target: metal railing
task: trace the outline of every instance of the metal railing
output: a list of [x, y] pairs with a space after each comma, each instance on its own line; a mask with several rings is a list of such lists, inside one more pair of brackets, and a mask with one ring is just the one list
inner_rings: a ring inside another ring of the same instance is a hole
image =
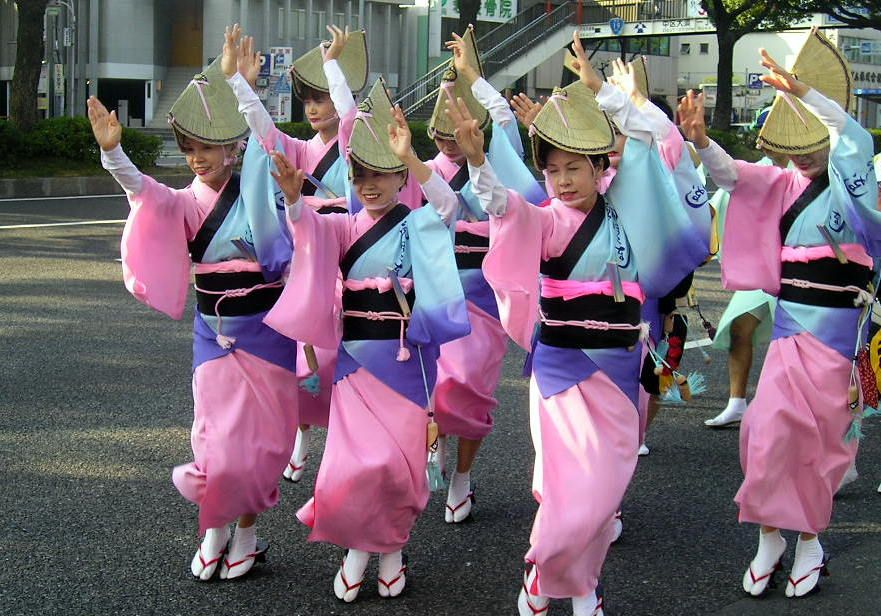
[[[494, 28], [477, 40], [486, 76], [495, 74], [525, 50], [549, 34], [569, 25], [607, 23], [614, 17], [622, 17], [626, 22], [668, 19], [679, 19], [687, 17], [687, 0], [585, 0], [581, 2], [569, 0], [562, 4], [554, 6], [549, 13], [544, 4], [533, 5], [517, 14], [513, 19]], [[437, 91], [449, 61], [445, 61], [411, 84], [401, 90], [395, 101], [408, 116], [418, 112], [436, 98]]]

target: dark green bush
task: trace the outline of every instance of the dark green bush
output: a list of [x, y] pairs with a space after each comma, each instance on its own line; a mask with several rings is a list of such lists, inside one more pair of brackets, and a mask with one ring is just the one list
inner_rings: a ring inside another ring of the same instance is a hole
[[873, 138], [874, 144], [874, 153], [881, 153], [881, 129], [868, 129]]
[[[23, 133], [7, 121], [0, 121], [0, 162], [10, 168], [23, 167], [48, 158], [74, 161], [78, 163], [93, 163], [97, 166], [100, 162], [98, 149], [88, 119], [81, 117], [59, 117], [41, 121], [29, 132]], [[153, 166], [161, 151], [162, 141], [159, 137], [146, 135], [136, 130], [123, 128], [122, 146], [135, 165], [142, 167]]]

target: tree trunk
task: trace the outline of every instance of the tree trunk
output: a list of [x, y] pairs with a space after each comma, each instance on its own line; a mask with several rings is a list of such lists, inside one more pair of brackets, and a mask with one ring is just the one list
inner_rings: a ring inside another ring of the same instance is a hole
[[16, 39], [16, 58], [12, 82], [10, 119], [21, 130], [30, 130], [37, 122], [37, 91], [44, 49], [43, 40], [44, 12], [49, 0], [18, 0], [18, 25]]
[[475, 35], [478, 35], [478, 25], [477, 18], [481, 4], [481, 0], [459, 0], [459, 18], [457, 28], [457, 34], [463, 35], [469, 24], [473, 24], [475, 29]]
[[719, 55], [717, 71], [717, 89], [716, 104], [712, 120], [712, 128], [719, 130], [728, 130], [731, 122], [732, 102], [732, 86], [733, 56], [734, 48], [737, 38], [730, 34], [721, 25], [717, 25], [717, 40]]

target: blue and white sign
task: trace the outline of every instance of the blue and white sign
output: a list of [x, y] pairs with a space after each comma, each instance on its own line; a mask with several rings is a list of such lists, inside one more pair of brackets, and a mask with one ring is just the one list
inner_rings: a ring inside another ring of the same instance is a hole
[[747, 86], [750, 89], [762, 89], [764, 84], [761, 80], [761, 73], [748, 73]]
[[615, 17], [609, 20], [609, 25], [611, 30], [614, 35], [619, 35], [623, 30], [625, 23], [624, 19], [619, 17]]
[[271, 73], [272, 63], [270, 54], [260, 54], [260, 66], [259, 77], [268, 77]]

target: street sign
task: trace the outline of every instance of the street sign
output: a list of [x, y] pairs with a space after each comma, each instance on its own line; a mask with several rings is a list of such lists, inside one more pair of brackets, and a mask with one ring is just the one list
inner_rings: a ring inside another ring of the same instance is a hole
[[71, 47], [73, 44], [73, 29], [70, 27], [65, 27], [63, 31], [63, 47]]
[[57, 5], [49, 5], [46, 9], [46, 16], [57, 17], [61, 14], [61, 6]]
[[764, 84], [761, 80], [761, 73], [748, 73], [747, 86], [750, 89], [762, 89]]
[[264, 78], [270, 76], [272, 66], [271, 55], [263, 53], [260, 56], [260, 67], [259, 76]]
[[615, 17], [609, 20], [609, 25], [611, 30], [614, 35], [619, 35], [622, 31], [624, 27], [625, 23], [624, 19], [619, 17]]

